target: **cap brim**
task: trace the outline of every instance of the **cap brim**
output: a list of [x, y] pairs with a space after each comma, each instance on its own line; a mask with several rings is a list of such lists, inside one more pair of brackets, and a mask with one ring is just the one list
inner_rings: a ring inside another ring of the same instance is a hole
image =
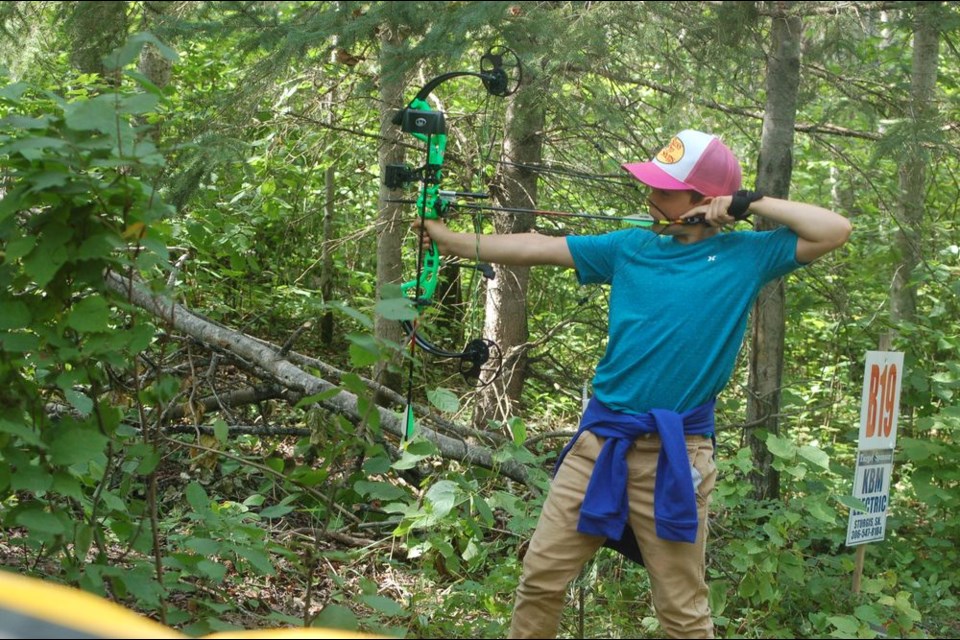
[[652, 161], [647, 162], [624, 164], [620, 166], [635, 178], [641, 182], [653, 188], [671, 190], [690, 190], [692, 187], [672, 177], [661, 169]]

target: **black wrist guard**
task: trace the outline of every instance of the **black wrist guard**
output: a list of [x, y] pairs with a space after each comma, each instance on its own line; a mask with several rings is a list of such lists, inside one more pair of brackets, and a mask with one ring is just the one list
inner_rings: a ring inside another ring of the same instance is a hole
[[749, 206], [754, 202], [764, 197], [763, 192], [755, 191], [740, 190], [733, 195], [731, 204], [728, 208], [727, 213], [732, 216], [735, 220], [745, 220], [749, 215]]

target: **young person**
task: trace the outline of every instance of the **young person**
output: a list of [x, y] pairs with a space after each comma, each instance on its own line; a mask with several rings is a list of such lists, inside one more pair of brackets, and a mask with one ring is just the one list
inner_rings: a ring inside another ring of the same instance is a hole
[[[610, 546], [647, 566], [654, 606], [664, 632], [670, 637], [714, 637], [704, 570], [708, 504], [717, 474], [713, 458], [714, 401], [732, 374], [753, 301], [764, 285], [845, 244], [852, 229], [847, 219], [822, 207], [741, 191], [741, 167], [735, 155], [715, 135], [687, 129], [677, 134], [651, 161], [622, 165], [632, 176], [649, 187], [649, 213], [660, 222], [658, 233], [636, 228], [592, 236], [558, 238], [536, 234], [481, 235], [452, 232], [440, 221], [426, 221], [423, 228], [442, 253], [510, 265], [556, 265], [574, 268], [581, 283], [610, 285], [608, 346], [593, 379], [594, 392], [576, 435], [561, 453], [551, 487], [524, 561], [510, 632], [511, 638], [555, 638], [567, 586], [601, 545]], [[722, 227], [750, 214], [760, 215], [784, 226], [774, 231], [721, 231]]]

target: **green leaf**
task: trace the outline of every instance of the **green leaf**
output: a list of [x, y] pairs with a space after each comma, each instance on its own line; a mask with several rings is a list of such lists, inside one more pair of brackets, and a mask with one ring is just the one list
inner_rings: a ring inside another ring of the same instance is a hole
[[68, 173], [61, 171], [48, 171], [31, 175], [30, 182], [30, 186], [26, 193], [35, 193], [45, 191], [52, 187], [60, 187], [64, 186], [69, 182], [70, 176]]
[[359, 622], [355, 614], [348, 608], [343, 605], [332, 604], [325, 607], [316, 617], [313, 621], [311, 626], [348, 630], [357, 630], [359, 626]]
[[375, 595], [361, 595], [359, 600], [376, 611], [392, 617], [400, 616], [406, 613], [405, 608], [394, 600], [387, 597], [374, 594]]
[[25, 92], [29, 89], [29, 84], [22, 82], [15, 82], [17, 83], [10, 84], [0, 88], [0, 99], [3, 99], [13, 101], [19, 100]]
[[344, 388], [353, 393], [359, 396], [361, 396], [365, 394], [367, 390], [366, 384], [364, 382], [356, 373], [348, 372], [341, 377], [341, 383]]
[[375, 309], [376, 313], [382, 317], [390, 320], [405, 321], [412, 321], [416, 319], [418, 314], [415, 306], [410, 298], [404, 297], [386, 298], [382, 299], [376, 304]]
[[510, 430], [513, 441], [516, 446], [521, 447], [525, 441], [527, 436], [527, 430], [523, 421], [516, 417], [511, 417], [508, 421], [508, 427]]
[[334, 301], [326, 304], [325, 306], [342, 313], [355, 320], [368, 329], [372, 331], [374, 324], [370, 317], [342, 303]]
[[383, 456], [379, 456], [366, 459], [363, 464], [363, 471], [368, 475], [373, 475], [386, 473], [390, 469], [391, 461], [389, 457]]
[[54, 477], [45, 469], [37, 466], [30, 465], [18, 467], [11, 476], [10, 483], [11, 488], [15, 490], [23, 490], [30, 491], [36, 494], [46, 491], [53, 485]]
[[33, 334], [0, 332], [0, 344], [3, 350], [9, 353], [18, 353], [23, 354], [39, 350], [39, 338]]
[[33, 429], [26, 425], [20, 422], [14, 422], [5, 418], [0, 418], [0, 433], [8, 433], [19, 437], [26, 444], [36, 447], [47, 447]]
[[316, 469], [305, 466], [299, 466], [291, 471], [288, 476], [289, 480], [303, 486], [314, 487], [323, 483], [329, 478], [329, 470], [326, 468], [318, 468]]
[[782, 470], [788, 473], [794, 477], [798, 479], [803, 479], [806, 475], [808, 467], [802, 464], [797, 464], [793, 465], [784, 465]]
[[222, 552], [222, 544], [209, 538], [190, 537], [185, 540], [185, 547], [203, 556], [213, 556]]
[[93, 409], [94, 403], [92, 399], [85, 394], [72, 388], [64, 389], [64, 395], [67, 400], [81, 415], [85, 417], [89, 415]]
[[188, 502], [194, 511], [201, 513], [206, 512], [210, 510], [210, 500], [204, 488], [198, 482], [192, 482], [186, 487], [185, 494]]
[[142, 602], [149, 605], [153, 605], [159, 601], [162, 592], [162, 588], [156, 581], [151, 574], [144, 570], [138, 571], [132, 571], [126, 570], [113, 577], [116, 580], [121, 581], [128, 592]]
[[267, 554], [257, 549], [249, 547], [242, 547], [238, 546], [233, 549], [237, 555], [248, 561], [250, 565], [263, 575], [274, 575], [275, 569]]
[[372, 336], [365, 334], [351, 334], [347, 336], [351, 343], [349, 347], [350, 363], [357, 367], [367, 367], [374, 364], [380, 360], [380, 349], [376, 339]]
[[108, 134], [115, 133], [118, 127], [116, 110], [118, 106], [118, 95], [109, 93], [100, 95], [91, 99], [68, 104], [64, 110], [66, 123], [68, 127], [77, 131], [97, 131]]
[[128, 69], [124, 71], [123, 75], [132, 79], [136, 82], [139, 87], [159, 97], [163, 97], [163, 90], [161, 89], [145, 75], [134, 69]]
[[253, 507], [259, 507], [266, 501], [266, 497], [261, 494], [252, 494], [245, 499], [242, 503], [244, 506]]
[[830, 459], [828, 454], [820, 449], [809, 445], [804, 445], [800, 447], [799, 452], [800, 456], [806, 459], [824, 469], [829, 469], [829, 465]]
[[31, 321], [31, 315], [29, 309], [25, 303], [16, 300], [11, 302], [6, 300], [3, 304], [3, 313], [0, 313], [0, 330], [9, 329], [17, 329], [30, 327]]
[[941, 454], [943, 448], [941, 444], [932, 441], [905, 437], [900, 439], [899, 445], [902, 450], [908, 459], [915, 463], [923, 461]]
[[213, 429], [215, 437], [219, 443], [227, 443], [229, 436], [229, 427], [223, 419], [217, 419], [213, 425]]
[[412, 454], [424, 457], [437, 453], [437, 448], [433, 443], [427, 440], [419, 440], [408, 444], [407, 450]]
[[811, 515], [820, 520], [831, 525], [835, 523], [837, 514], [834, 510], [819, 500], [813, 500], [808, 503], [808, 509]]
[[226, 567], [219, 563], [204, 559], [197, 563], [196, 567], [198, 571], [210, 579], [215, 583], [221, 583], [226, 576], [227, 571]]
[[764, 524], [762, 528], [775, 547], [782, 547], [786, 542], [774, 524], [767, 522], [769, 523]]
[[444, 388], [438, 388], [427, 391], [427, 396], [430, 403], [439, 410], [446, 413], [456, 413], [460, 408], [459, 398], [451, 390]]
[[67, 250], [63, 245], [51, 246], [50, 242], [45, 242], [28, 257], [23, 260], [24, 269], [29, 276], [33, 278], [38, 286], [42, 288], [47, 286], [60, 268], [67, 261]]
[[108, 71], [114, 71], [122, 68], [137, 60], [143, 47], [148, 43], [154, 46], [161, 57], [171, 62], [179, 61], [178, 53], [149, 32], [141, 32], [129, 37], [125, 43], [103, 57], [104, 68]]
[[15, 521], [20, 525], [28, 528], [33, 532], [40, 534], [53, 535], [61, 535], [65, 533], [65, 529], [61, 520], [54, 515], [45, 511], [41, 506], [32, 506], [17, 514]]
[[413, 468], [423, 459], [428, 456], [414, 455], [408, 451], [404, 451], [399, 459], [391, 464], [391, 468], [398, 470], [404, 470]]
[[78, 523], [75, 538], [75, 548], [74, 550], [78, 557], [85, 557], [92, 544], [93, 540], [94, 528], [84, 523]]
[[301, 408], [315, 403], [324, 401], [332, 398], [342, 391], [338, 388], [334, 387], [306, 397], [305, 397], [298, 401], [295, 406], [297, 408]]
[[837, 629], [837, 635], [832, 634], [833, 637], [854, 638], [859, 637], [859, 632], [860, 624], [853, 616], [845, 615], [833, 616], [828, 617], [828, 621]]
[[474, 495], [472, 502], [480, 517], [484, 524], [492, 527], [495, 522], [495, 518], [492, 510], [484, 497], [479, 495]]
[[408, 492], [402, 488], [386, 482], [359, 480], [354, 485], [354, 489], [359, 494], [373, 500], [398, 500], [408, 495]]
[[775, 456], [779, 458], [789, 459], [793, 459], [797, 452], [797, 448], [795, 444], [789, 440], [777, 436], [770, 433], [766, 440], [766, 445], [769, 451]]
[[68, 424], [57, 430], [50, 445], [51, 463], [67, 466], [92, 461], [102, 456], [109, 440], [107, 436], [101, 434], [98, 430], [77, 424]]
[[730, 588], [729, 582], [724, 580], [711, 580], [709, 586], [709, 592], [708, 599], [712, 615], [719, 616], [723, 612], [727, 605], [727, 593]]
[[74, 260], [98, 260], [108, 258], [110, 253], [119, 247], [119, 242], [116, 237], [104, 232], [100, 232], [90, 236], [85, 239], [74, 255]]
[[90, 333], [110, 331], [109, 321], [110, 317], [110, 310], [105, 300], [97, 294], [85, 298], [73, 306], [67, 317], [66, 325], [82, 333]]
[[45, 151], [48, 149], [64, 149], [68, 144], [63, 140], [55, 138], [40, 136], [34, 136], [14, 141], [7, 145], [0, 147], [0, 155], [10, 155], [18, 153], [25, 158], [32, 161], [41, 159], [46, 155]]
[[888, 620], [879, 606], [865, 604], [857, 606], [854, 610], [854, 614], [858, 620], [877, 625], [882, 625]]
[[11, 115], [0, 120], [0, 127], [8, 127], [14, 130], [29, 130], [44, 129], [49, 126], [52, 120], [51, 116], [47, 115], [40, 117], [31, 117], [16, 115]]
[[154, 111], [159, 101], [159, 96], [148, 93], [141, 93], [125, 96], [121, 102], [120, 112], [124, 114], [136, 115], [140, 115]]
[[867, 506], [862, 500], [851, 496], [838, 496], [837, 500], [842, 504], [853, 510], [865, 512], [867, 511]]
[[[32, 251], [37, 242], [36, 236], [25, 236], [23, 237], [10, 240], [6, 247], [6, 256], [7, 260], [13, 260], [25, 257]], [[12, 196], [8, 195], [0, 203], [4, 202]]]
[[426, 499], [433, 504], [434, 509], [433, 513], [435, 517], [442, 517], [449, 513], [455, 506], [460, 493], [459, 487], [453, 481], [443, 480], [436, 483], [428, 489], [425, 495]]
[[296, 507], [288, 505], [273, 505], [263, 509], [259, 513], [260, 517], [268, 519], [279, 518], [293, 511]]
[[145, 476], [153, 472], [159, 464], [162, 458], [161, 453], [151, 447], [151, 450], [144, 453], [140, 461], [135, 470], [136, 473], [141, 476]]

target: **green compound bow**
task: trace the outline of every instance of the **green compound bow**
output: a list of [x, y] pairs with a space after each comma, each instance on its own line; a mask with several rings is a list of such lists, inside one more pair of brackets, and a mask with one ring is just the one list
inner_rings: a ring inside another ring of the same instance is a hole
[[[422, 166], [414, 168], [404, 165], [387, 165], [383, 183], [390, 189], [399, 189], [413, 182], [420, 182], [421, 188], [416, 204], [420, 220], [442, 218], [454, 197], [484, 197], [480, 194], [440, 191], [447, 140], [445, 114], [429, 106], [427, 99], [434, 90], [448, 80], [466, 76], [479, 78], [490, 95], [504, 98], [516, 92], [523, 78], [519, 59], [513, 51], [504, 47], [493, 47], [482, 56], [479, 71], [457, 71], [445, 73], [430, 80], [416, 95], [409, 105], [395, 113], [393, 123], [426, 145], [426, 160]], [[402, 321], [410, 341], [411, 351], [416, 346], [435, 356], [460, 360], [460, 373], [467, 382], [477, 386], [489, 385], [499, 374], [502, 359], [499, 347], [492, 341], [482, 338], [471, 339], [461, 351], [453, 351], [439, 347], [420, 334], [415, 321]], [[412, 300], [418, 312], [433, 304], [438, 284], [441, 261], [437, 246], [433, 242], [425, 251], [421, 241], [418, 251], [416, 277], [401, 285], [401, 292]], [[414, 422], [412, 410], [412, 383], [407, 392], [407, 419], [405, 441], [412, 437]], [[493, 278], [493, 270], [487, 265], [476, 265], [486, 278]], [[412, 358], [409, 377], [412, 381]]]

